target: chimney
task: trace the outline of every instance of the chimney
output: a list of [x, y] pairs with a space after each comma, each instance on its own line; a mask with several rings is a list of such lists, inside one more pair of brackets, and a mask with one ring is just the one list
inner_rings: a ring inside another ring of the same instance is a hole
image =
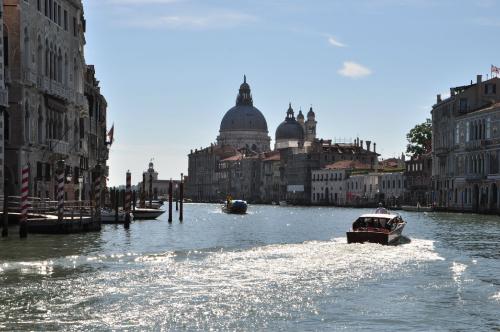
[[366, 150], [369, 151], [370, 151], [371, 143], [372, 142], [367, 140], [366, 143]]
[[454, 96], [455, 94], [455, 89], [454, 88], [450, 88], [450, 96]]
[[440, 103], [442, 101], [441, 96], [441, 94], [437, 94], [437, 103]]
[[479, 85], [482, 81], [482, 75], [477, 75], [477, 82]]
[[376, 153], [376, 144], [374, 141], [373, 146], [373, 152]]

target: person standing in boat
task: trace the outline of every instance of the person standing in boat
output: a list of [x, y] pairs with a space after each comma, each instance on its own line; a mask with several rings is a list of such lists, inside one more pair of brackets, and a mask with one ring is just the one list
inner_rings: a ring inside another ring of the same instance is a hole
[[382, 202], [379, 202], [378, 208], [375, 211], [376, 214], [388, 214], [388, 212], [386, 208], [384, 208]]

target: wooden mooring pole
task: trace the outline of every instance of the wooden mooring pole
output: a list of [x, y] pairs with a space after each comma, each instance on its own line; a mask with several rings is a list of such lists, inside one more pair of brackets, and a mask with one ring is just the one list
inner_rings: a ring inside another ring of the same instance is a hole
[[172, 187], [172, 180], [171, 178], [169, 182], [168, 195], [168, 201], [169, 199], [168, 206], [168, 222], [172, 223], [172, 196], [173, 192]]
[[183, 202], [184, 190], [183, 173], [181, 173], [181, 178], [179, 186], [179, 194], [180, 206], [179, 217], [179, 221], [182, 222], [183, 220]]
[[3, 222], [2, 233], [2, 237], [7, 237], [8, 235], [8, 196], [4, 194], [3, 205]]
[[126, 176], [125, 202], [124, 205], [125, 215], [125, 219], [124, 228], [127, 229], [130, 227], [130, 218], [131, 188], [131, 175], [130, 171], [127, 171]]

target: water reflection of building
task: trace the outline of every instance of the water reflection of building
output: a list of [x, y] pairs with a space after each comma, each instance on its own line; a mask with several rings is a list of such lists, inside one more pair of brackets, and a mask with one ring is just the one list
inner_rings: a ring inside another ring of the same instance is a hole
[[239, 90], [235, 106], [226, 113], [222, 120], [217, 143], [205, 148], [191, 150], [189, 157], [189, 181], [187, 187], [187, 196], [197, 201], [214, 201], [223, 200], [227, 194], [254, 202], [268, 202], [286, 200], [292, 203], [307, 204], [311, 203], [311, 171], [321, 168], [330, 163], [340, 160], [362, 160], [373, 167], [376, 165], [377, 153], [369, 150], [371, 142], [367, 141], [367, 149], [359, 140], [349, 144], [337, 144], [330, 141], [316, 138], [316, 128], [317, 124], [315, 112], [310, 107], [306, 120], [300, 110], [296, 119], [291, 103], [287, 109], [285, 119], [276, 129], [274, 150], [270, 150], [267, 123], [262, 113], [254, 107], [250, 88], [245, 78]]

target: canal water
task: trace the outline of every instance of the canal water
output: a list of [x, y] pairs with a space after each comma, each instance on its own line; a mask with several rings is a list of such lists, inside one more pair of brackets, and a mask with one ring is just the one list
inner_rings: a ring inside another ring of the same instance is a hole
[[218, 205], [200, 204], [185, 204], [185, 222], [166, 223], [166, 213], [157, 221], [135, 221], [127, 231], [121, 226], [105, 225], [100, 233], [69, 235], [30, 235], [25, 241], [18, 238], [16, 228], [10, 228], [10, 238], [0, 240], [0, 330], [246, 330], [294, 330], [477, 331], [500, 330], [500, 217], [463, 214], [401, 212], [408, 224], [404, 232], [408, 239], [398, 246], [382, 246], [374, 244], [346, 244], [345, 232], [359, 214], [372, 211], [356, 209], [250, 206], [248, 215], [241, 216], [222, 214]]

